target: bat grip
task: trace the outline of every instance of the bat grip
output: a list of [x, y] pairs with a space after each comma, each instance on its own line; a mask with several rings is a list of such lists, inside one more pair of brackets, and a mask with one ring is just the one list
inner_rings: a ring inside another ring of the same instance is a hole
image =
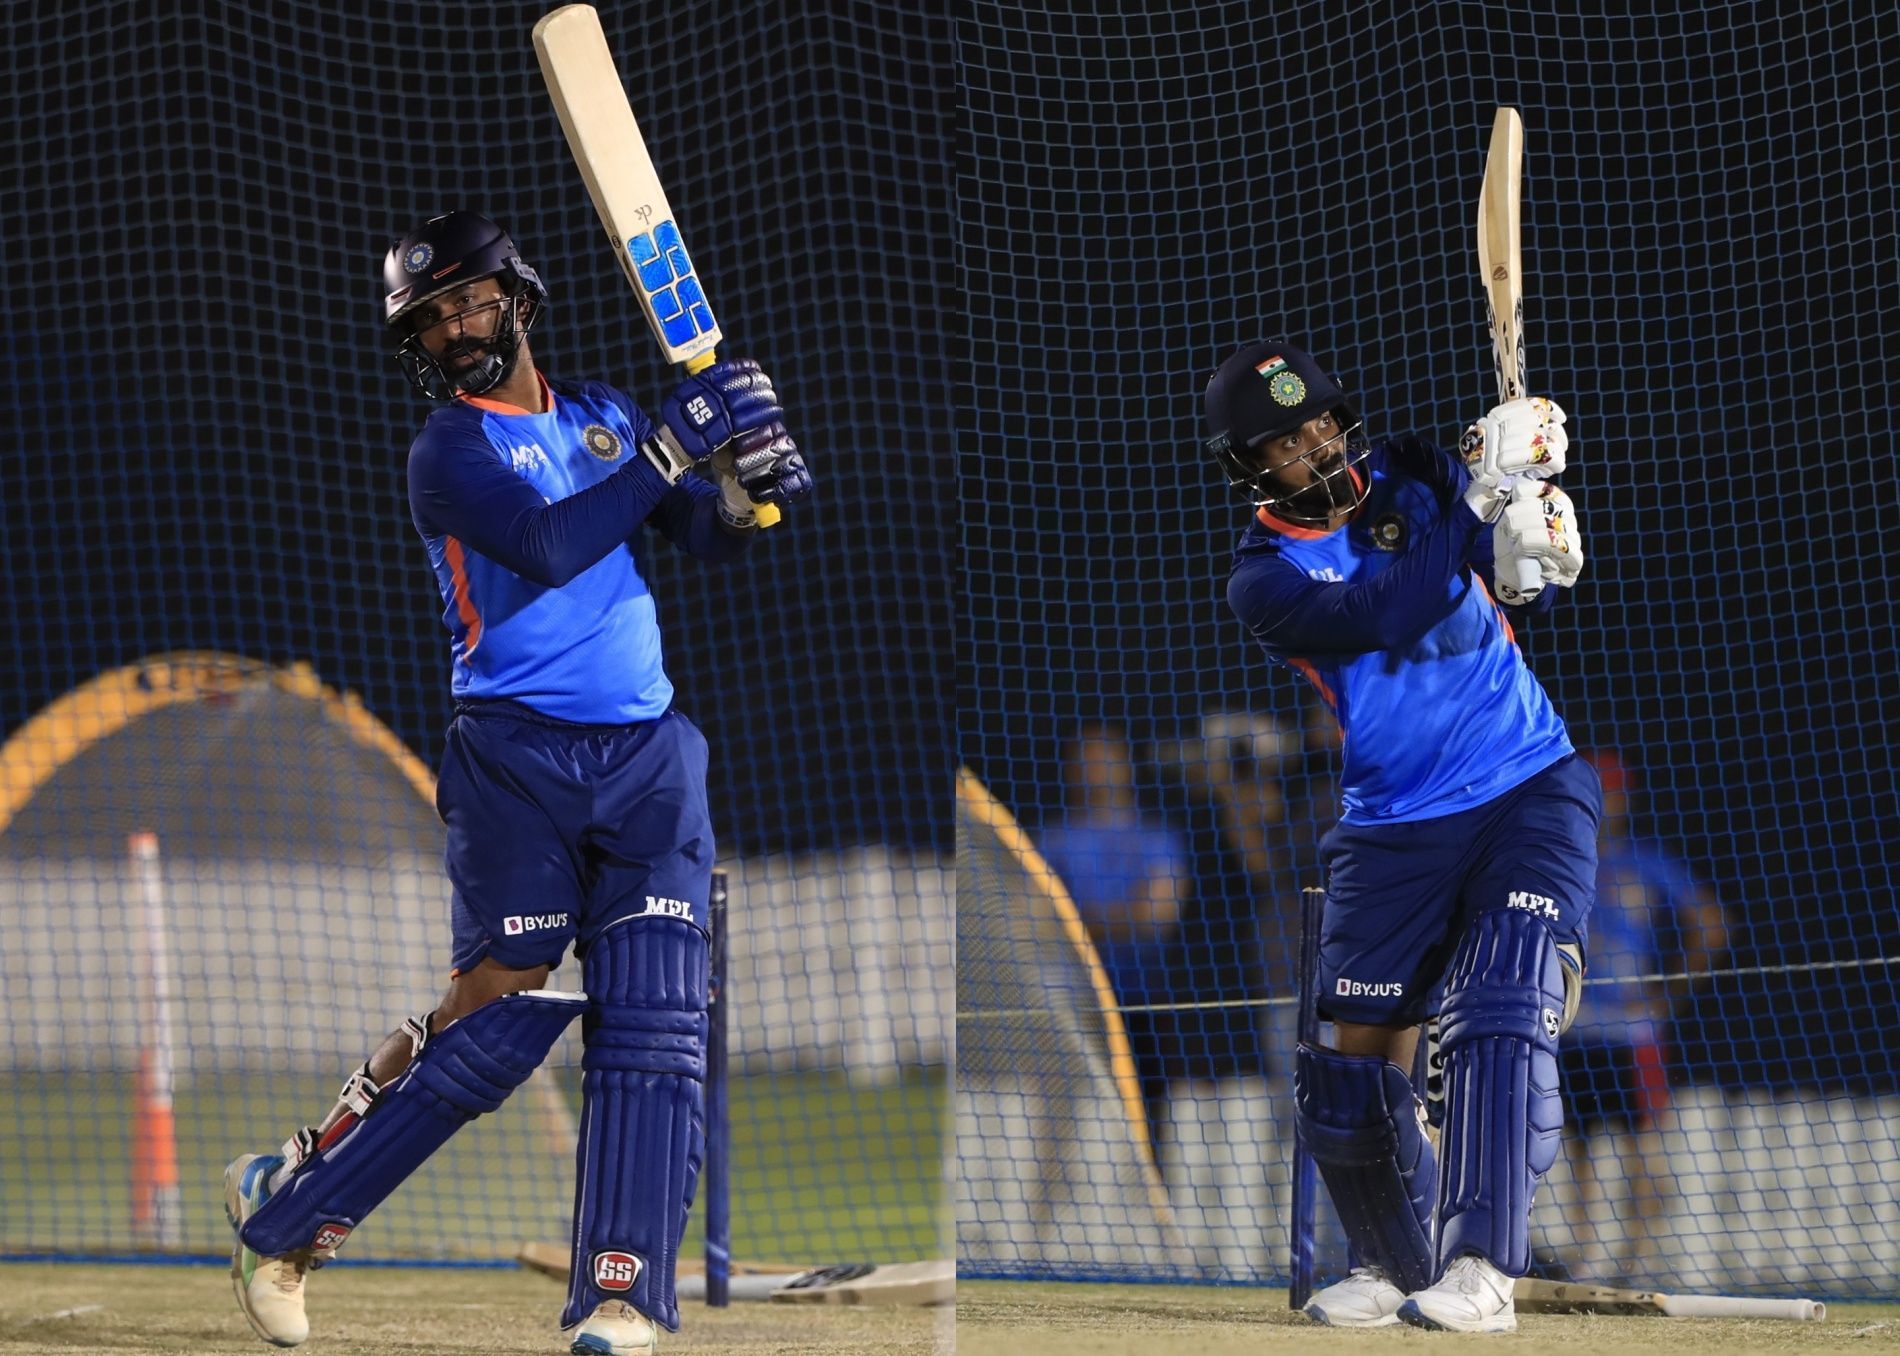
[[1543, 583], [1541, 570], [1536, 560], [1520, 559], [1514, 562], [1516, 570], [1518, 588], [1525, 597], [1533, 595], [1541, 589]]
[[[781, 520], [782, 513], [776, 504], [754, 504], [755, 520], [756, 526], [762, 529], [772, 527]], [[713, 365], [716, 360], [716, 352], [712, 349], [687, 360], [683, 365], [684, 371], [689, 375], [694, 375]]]

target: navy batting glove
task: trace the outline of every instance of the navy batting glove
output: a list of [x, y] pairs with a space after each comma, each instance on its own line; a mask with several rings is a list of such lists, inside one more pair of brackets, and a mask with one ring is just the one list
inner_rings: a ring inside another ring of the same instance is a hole
[[784, 414], [770, 379], [753, 360], [720, 361], [684, 379], [664, 401], [661, 420], [683, 453], [695, 463], [706, 460], [736, 438], [777, 426], [782, 431]]
[[802, 455], [782, 424], [742, 435], [713, 458], [716, 476], [734, 479], [753, 503], [790, 503], [807, 498], [811, 494], [812, 480]]

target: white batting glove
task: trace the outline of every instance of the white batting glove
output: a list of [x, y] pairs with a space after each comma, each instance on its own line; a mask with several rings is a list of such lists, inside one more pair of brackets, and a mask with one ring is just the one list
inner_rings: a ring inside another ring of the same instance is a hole
[[1520, 480], [1533, 481], [1551, 478], [1565, 470], [1568, 441], [1564, 426], [1567, 416], [1557, 402], [1545, 397], [1523, 397], [1500, 403], [1466, 430], [1460, 441], [1460, 452], [1471, 479], [1465, 498], [1479, 518], [1491, 522], [1502, 509], [1505, 497]]
[[1574, 505], [1564, 490], [1549, 482], [1521, 480], [1510, 490], [1504, 508], [1493, 529], [1496, 586], [1499, 599], [1508, 604], [1521, 604], [1535, 599], [1545, 584], [1566, 588], [1575, 586], [1583, 565], [1583, 548]]

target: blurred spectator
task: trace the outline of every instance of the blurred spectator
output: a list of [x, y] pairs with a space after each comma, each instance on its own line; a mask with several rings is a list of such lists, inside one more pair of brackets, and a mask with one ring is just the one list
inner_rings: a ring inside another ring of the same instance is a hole
[[[1668, 847], [1630, 831], [1634, 775], [1614, 750], [1584, 751], [1599, 773], [1604, 791], [1596, 901], [1589, 919], [1588, 981], [1578, 1016], [1563, 1040], [1561, 1074], [1567, 1110], [1567, 1155], [1577, 1183], [1580, 1209], [1570, 1213], [1582, 1250], [1577, 1269], [1584, 1277], [1635, 1276], [1655, 1250], [1650, 1228], [1660, 1210], [1670, 1168], [1662, 1153], [1659, 1130], [1670, 1104], [1665, 1052], [1673, 1009], [1679, 1011], [1695, 985], [1726, 950], [1726, 920], [1722, 906]], [[1621, 1244], [1613, 1250], [1595, 1231], [1599, 1195], [1590, 1153], [1596, 1137], [1617, 1132], [1633, 1134], [1634, 1153], [1622, 1156], [1617, 1170], [1630, 1184], [1631, 1210], [1625, 1218]], [[1670, 981], [1641, 978], [1666, 974], [1680, 976]]]
[[1152, 1136], [1174, 1051], [1167, 1037], [1175, 1024], [1150, 1006], [1169, 1002], [1168, 973], [1192, 876], [1188, 845], [1182, 833], [1139, 805], [1132, 751], [1123, 730], [1106, 723], [1086, 723], [1066, 747], [1064, 765], [1065, 809], [1061, 819], [1043, 826], [1036, 839], [1040, 853], [1068, 888], [1096, 947], [1119, 1001], [1142, 1085]]
[[1269, 717], [1240, 710], [1212, 710], [1200, 721], [1196, 737], [1154, 744], [1153, 761], [1169, 790], [1171, 815], [1186, 828], [1193, 855], [1193, 883], [1172, 957], [1169, 987], [1180, 1009], [1169, 1072], [1175, 1079], [1224, 1079], [1267, 1072], [1265, 998], [1276, 986], [1271, 966], [1283, 950], [1274, 918], [1286, 880], [1286, 798], [1280, 784], [1287, 753], [1298, 742]]

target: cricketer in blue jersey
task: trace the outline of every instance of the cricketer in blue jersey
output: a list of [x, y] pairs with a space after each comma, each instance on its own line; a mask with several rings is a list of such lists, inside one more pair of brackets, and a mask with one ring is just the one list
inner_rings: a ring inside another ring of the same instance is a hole
[[[584, 1055], [572, 1269], [561, 1327], [573, 1330], [570, 1350], [608, 1356], [655, 1350], [658, 1327], [677, 1328], [674, 1266], [702, 1155], [712, 834], [705, 790], [707, 743], [674, 702], [642, 556], [649, 531], [702, 560], [727, 561], [756, 534], [756, 507], [804, 499], [812, 485], [768, 377], [751, 361], [719, 361], [684, 379], [654, 419], [606, 383], [550, 381], [535, 366], [527, 339], [548, 294], [501, 227], [472, 212], [435, 217], [393, 245], [384, 264], [385, 314], [404, 372], [421, 392], [441, 403], [410, 448], [409, 505], [441, 592], [456, 706], [437, 787], [451, 893], [451, 983], [440, 1006], [403, 1024], [346, 1083], [334, 1109], [274, 1154], [240, 1156], [226, 1171], [226, 1208], [238, 1236], [232, 1271], [239, 1303], [258, 1335], [287, 1347], [305, 1340], [304, 1278], [458, 1127], [499, 1104], [532, 1073], [573, 1018], [582, 1017]], [[542, 988], [571, 945], [581, 963], [583, 995]]]
[[[1511, 1281], [1528, 1270], [1530, 1198], [1562, 1140], [1557, 1038], [1574, 1009], [1595, 874], [1600, 788], [1514, 642], [1514, 619], [1545, 609], [1578, 578], [1582, 557], [1573, 505], [1553, 483], [1568, 446], [1563, 410], [1542, 397], [1506, 401], [1471, 426], [1455, 457], [1414, 436], [1370, 442], [1343, 391], [1298, 347], [1282, 342], [1250, 345], [1220, 366], [1206, 392], [1213, 453], [1255, 510], [1235, 552], [1228, 601], [1271, 659], [1304, 675], [1335, 713], [1344, 736], [1343, 814], [1323, 843], [1327, 891], [1320, 937], [1319, 1008], [1334, 1024], [1331, 1045], [1301, 1043], [1294, 1066], [1297, 1119], [1362, 1266], [1314, 1296], [1306, 1311], [1323, 1324], [1505, 1331], [1516, 1327]], [[1420, 1025], [1435, 994], [1446, 1077], [1446, 1121], [1436, 1162], [1410, 1077]]]

